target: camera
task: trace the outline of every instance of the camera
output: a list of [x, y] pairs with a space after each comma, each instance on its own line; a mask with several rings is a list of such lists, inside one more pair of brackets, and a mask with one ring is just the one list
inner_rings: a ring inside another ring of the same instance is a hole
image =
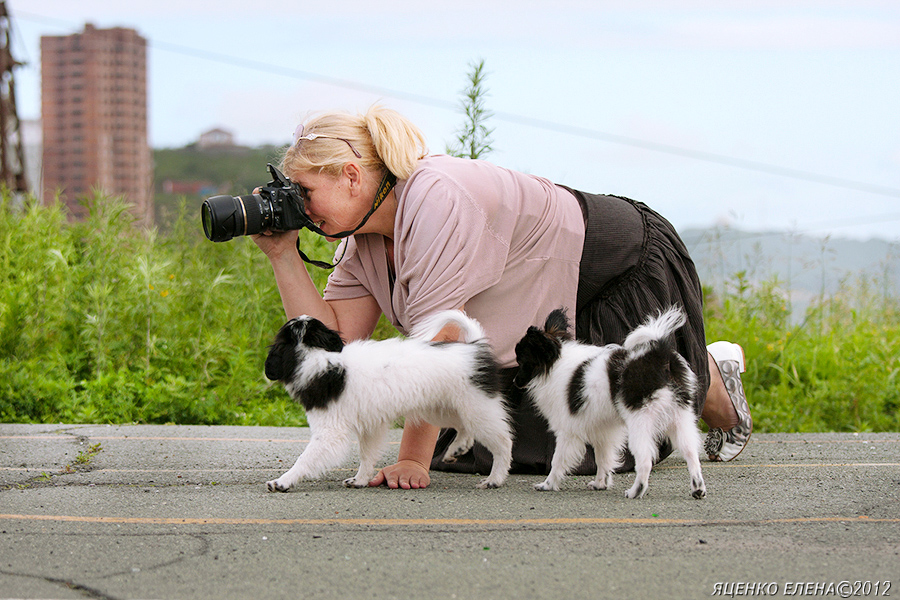
[[316, 227], [305, 213], [305, 201], [300, 188], [289, 180], [271, 164], [266, 165], [273, 180], [255, 194], [240, 196], [221, 195], [210, 197], [203, 202], [201, 209], [201, 216], [204, 233], [209, 240], [216, 242], [228, 241], [237, 236], [257, 234], [265, 230], [282, 231], [298, 230], [308, 226]]

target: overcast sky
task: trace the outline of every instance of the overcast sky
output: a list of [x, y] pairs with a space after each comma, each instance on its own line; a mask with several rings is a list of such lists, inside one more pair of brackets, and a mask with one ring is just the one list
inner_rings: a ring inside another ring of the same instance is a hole
[[489, 160], [585, 191], [624, 195], [650, 204], [680, 228], [727, 223], [745, 230], [787, 230], [815, 235], [900, 240], [900, 2], [867, 0], [638, 1], [383, 1], [308, 2], [160, 0], [8, 0], [14, 23], [12, 52], [27, 64], [16, 71], [18, 109], [22, 119], [40, 118], [40, 36], [75, 34], [88, 22], [100, 27], [128, 26], [149, 40], [150, 140], [154, 147], [183, 147], [211, 127], [229, 128], [243, 144], [287, 143], [296, 124], [309, 112], [331, 109], [363, 110], [376, 101], [399, 110], [423, 128], [433, 152], [442, 152], [463, 120], [457, 106], [472, 61], [485, 60], [495, 149]]

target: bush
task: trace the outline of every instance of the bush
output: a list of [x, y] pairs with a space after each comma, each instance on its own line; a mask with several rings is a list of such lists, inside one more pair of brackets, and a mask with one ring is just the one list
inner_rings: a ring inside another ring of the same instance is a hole
[[785, 299], [786, 293], [777, 280], [751, 287], [740, 272], [734, 278], [734, 290], [721, 299], [707, 293], [707, 340], [727, 339], [741, 343], [746, 353], [747, 369], [743, 382], [753, 414], [755, 430], [763, 432], [873, 431], [900, 431], [900, 308], [896, 299], [873, 293], [872, 281], [865, 276], [845, 285], [832, 297], [821, 296], [806, 312], [801, 320], [793, 319]]
[[[119, 198], [90, 198], [90, 217], [82, 223], [69, 222], [63, 205], [44, 206], [33, 200], [15, 209], [5, 195], [0, 206], [0, 419], [6, 422], [162, 423], [256, 425], [304, 425], [304, 411], [290, 400], [281, 386], [268, 381], [262, 371], [268, 344], [285, 319], [269, 262], [247, 237], [213, 245], [202, 236], [197, 207], [182, 203], [166, 234], [135, 229], [127, 206]], [[744, 383], [753, 412], [756, 431], [900, 431], [900, 310], [896, 299], [873, 291], [887, 288], [865, 277], [849, 282], [835, 295], [821, 298], [799, 319], [790, 312], [783, 285], [776, 280], [753, 284], [740, 272], [724, 292], [706, 291], [707, 340], [727, 339], [743, 344], [749, 364]], [[335, 249], [319, 237], [304, 231], [302, 244], [315, 258], [330, 259]], [[384, 337], [397, 333], [382, 319], [375, 336]], [[310, 271], [320, 290], [328, 273], [314, 268]]]
[[[126, 204], [119, 199], [96, 197], [87, 200], [91, 215], [82, 223], [69, 222], [63, 205], [44, 206], [32, 199], [16, 209], [5, 196], [0, 207], [0, 344], [0, 417], [5, 421], [44, 422], [48, 421], [239, 424], [304, 424], [303, 410], [291, 403], [281, 387], [264, 379], [263, 367], [267, 346], [285, 318], [269, 263], [249, 238], [238, 238], [226, 244], [212, 244], [202, 236], [197, 208], [183, 205], [166, 236], [135, 228]], [[302, 242], [319, 258], [330, 258], [334, 250], [319, 237], [308, 234]], [[324, 272], [315, 270], [317, 285], [324, 285]]]

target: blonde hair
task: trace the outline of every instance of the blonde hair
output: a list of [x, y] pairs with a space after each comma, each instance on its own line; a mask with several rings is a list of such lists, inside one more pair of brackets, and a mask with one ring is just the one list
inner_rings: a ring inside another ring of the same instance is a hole
[[[352, 114], [344, 112], [328, 112], [312, 116], [303, 123], [301, 136], [319, 135], [314, 139], [297, 139], [286, 151], [281, 162], [282, 171], [286, 173], [301, 171], [316, 171], [337, 175], [346, 163], [355, 162], [366, 169], [380, 171], [388, 170], [399, 179], [408, 179], [412, 174], [420, 158], [424, 157], [427, 151], [424, 135], [413, 123], [393, 110], [375, 104], [364, 114]], [[359, 158], [353, 153], [354, 149], [360, 154]]]

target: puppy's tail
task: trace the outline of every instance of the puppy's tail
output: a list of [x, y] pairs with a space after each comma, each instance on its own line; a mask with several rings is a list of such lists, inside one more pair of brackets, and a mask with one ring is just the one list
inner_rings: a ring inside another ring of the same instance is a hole
[[650, 318], [643, 324], [631, 332], [624, 341], [623, 345], [627, 351], [631, 352], [657, 341], [665, 340], [688, 321], [683, 309], [673, 306], [666, 311]]
[[455, 325], [461, 329], [461, 335], [459, 341], [467, 343], [473, 343], [485, 340], [486, 334], [478, 322], [459, 310], [447, 310], [435, 314], [427, 318], [414, 328], [411, 337], [428, 340], [434, 339], [443, 328], [451, 324]]

